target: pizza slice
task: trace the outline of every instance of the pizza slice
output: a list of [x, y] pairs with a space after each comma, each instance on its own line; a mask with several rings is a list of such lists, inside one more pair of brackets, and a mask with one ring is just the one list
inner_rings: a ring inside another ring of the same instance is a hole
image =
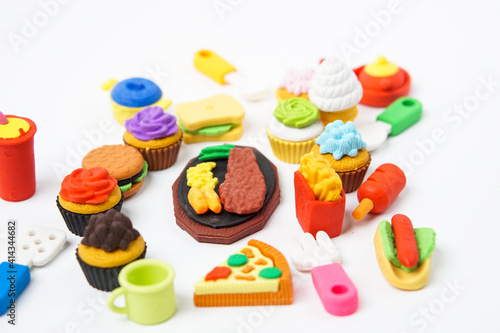
[[232, 255], [195, 284], [194, 302], [195, 306], [204, 307], [233, 306], [278, 305], [287, 305], [293, 303], [293, 290], [291, 274], [286, 259], [279, 251], [267, 244], [257, 240], [250, 240], [247, 245], [238, 252]]

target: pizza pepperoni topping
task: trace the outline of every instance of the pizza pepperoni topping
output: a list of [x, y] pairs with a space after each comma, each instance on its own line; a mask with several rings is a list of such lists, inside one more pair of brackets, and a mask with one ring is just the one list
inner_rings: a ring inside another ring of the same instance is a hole
[[253, 258], [255, 257], [251, 249], [247, 248], [244, 248], [240, 250], [240, 252], [247, 256], [249, 258]]

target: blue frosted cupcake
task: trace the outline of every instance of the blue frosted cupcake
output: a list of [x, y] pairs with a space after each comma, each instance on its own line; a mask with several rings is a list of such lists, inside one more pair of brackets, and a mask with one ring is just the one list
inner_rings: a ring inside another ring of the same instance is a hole
[[340, 177], [342, 181], [342, 185], [345, 193], [356, 191], [360, 186], [366, 174], [371, 161], [371, 156], [366, 147], [366, 143], [362, 141], [360, 133], [356, 130], [353, 122], [349, 120], [346, 124], [340, 119], [328, 124], [323, 132], [316, 140], [311, 152], [323, 156]]

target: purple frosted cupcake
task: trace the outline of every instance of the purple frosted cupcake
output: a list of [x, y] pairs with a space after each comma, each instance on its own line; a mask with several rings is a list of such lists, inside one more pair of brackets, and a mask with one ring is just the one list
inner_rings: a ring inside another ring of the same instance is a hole
[[177, 158], [182, 141], [182, 131], [177, 125], [176, 117], [163, 111], [162, 107], [156, 106], [150, 106], [136, 113], [132, 118], [125, 121], [125, 125], [126, 131], [123, 138], [125, 144], [129, 145], [137, 149], [141, 153], [148, 164], [151, 171], [165, 169], [174, 164]]

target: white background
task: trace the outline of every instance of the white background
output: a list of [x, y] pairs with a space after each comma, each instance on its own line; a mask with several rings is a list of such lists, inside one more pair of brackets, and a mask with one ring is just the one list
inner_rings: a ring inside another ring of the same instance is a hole
[[[103, 144], [120, 144], [124, 129], [113, 120], [108, 93], [101, 90], [100, 85], [110, 78], [147, 77], [157, 82], [174, 104], [168, 111], [174, 112], [175, 104], [202, 99], [222, 92], [237, 97], [233, 86], [220, 86], [193, 69], [193, 53], [202, 48], [212, 49], [243, 72], [250, 73], [275, 88], [288, 68], [315, 66], [320, 58], [337, 54], [353, 68], [374, 61], [380, 54], [404, 68], [412, 75], [411, 96], [421, 100], [425, 110], [421, 121], [374, 152], [369, 174], [385, 161], [400, 165], [407, 174], [407, 187], [387, 211], [355, 223], [350, 214], [357, 204], [356, 193], [348, 194], [343, 234], [333, 240], [342, 253], [343, 267], [359, 291], [359, 310], [348, 318], [329, 315], [323, 308], [313, 288], [310, 275], [294, 271], [294, 305], [274, 307], [195, 308], [193, 304], [193, 283], [253, 237], [277, 247], [289, 260], [288, 239], [302, 232], [295, 217], [293, 175], [297, 167], [276, 160], [262, 131], [276, 104], [272, 92], [261, 103], [242, 102], [246, 111], [244, 135], [239, 143], [258, 147], [278, 168], [283, 199], [265, 229], [230, 246], [198, 243], [176, 225], [173, 214], [171, 186], [189, 159], [197, 155], [204, 144], [182, 145], [177, 163], [169, 169], [149, 174], [141, 191], [124, 203], [123, 212], [129, 216], [148, 244], [147, 258], [160, 258], [172, 264], [176, 271], [175, 285], [177, 312], [167, 323], [144, 328], [105, 308], [106, 294], [89, 287], [73, 254], [80, 239], [68, 232], [67, 246], [48, 266], [32, 269], [32, 282], [17, 301], [17, 327], [7, 325], [7, 316], [0, 317], [0, 332], [49, 332], [269, 332], [273, 331], [426, 332], [499, 332], [499, 224], [498, 210], [500, 183], [498, 141], [500, 75], [498, 38], [500, 3], [493, 1], [407, 1], [393, 7], [386, 1], [247, 1], [243, 0], [167, 1], [17, 1], [9, 0], [0, 3], [0, 108], [4, 113], [29, 117], [39, 126], [35, 139], [37, 192], [31, 199], [18, 203], [0, 202], [1, 261], [6, 259], [5, 236], [7, 218], [16, 218], [21, 226], [34, 224], [67, 230], [55, 204], [62, 177], [78, 166], [85, 151]], [[437, 233], [437, 246], [433, 256], [430, 279], [425, 289], [410, 293], [395, 289], [382, 277], [375, 256], [372, 240], [379, 221], [398, 213], [409, 215], [415, 227], [433, 227]], [[382, 110], [361, 106], [357, 123], [371, 121]], [[112, 124], [111, 129], [99, 127], [103, 122]]]

